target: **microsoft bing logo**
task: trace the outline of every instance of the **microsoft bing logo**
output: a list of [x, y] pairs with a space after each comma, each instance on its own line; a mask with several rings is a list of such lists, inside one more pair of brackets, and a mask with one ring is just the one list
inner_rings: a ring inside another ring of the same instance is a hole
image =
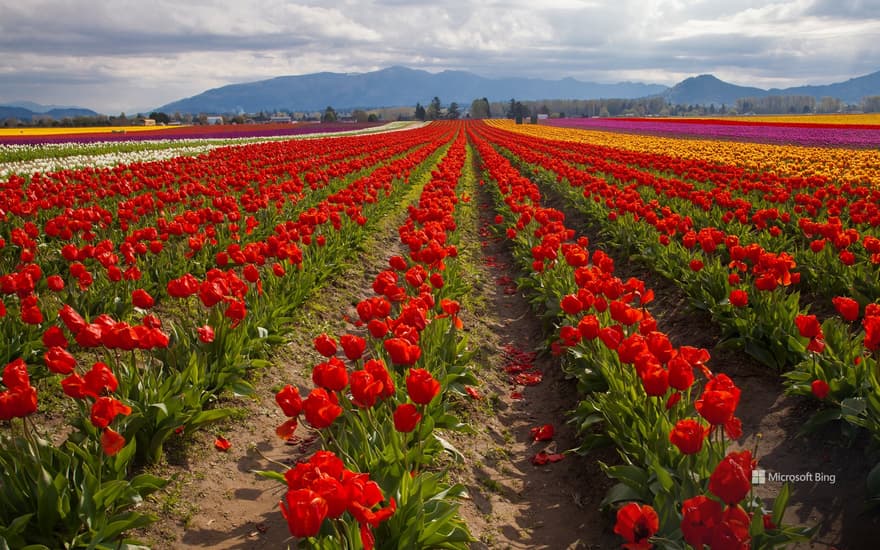
[[752, 471], [752, 477], [751, 481], [752, 485], [764, 485], [767, 481], [766, 470], [762, 469], [756, 469]]
[[825, 483], [833, 485], [836, 483], [836, 474], [832, 474], [821, 472], [805, 472], [794, 474], [772, 471], [768, 472], [763, 469], [756, 469], [752, 471], [751, 480], [751, 485], [763, 485], [769, 482], [778, 483]]

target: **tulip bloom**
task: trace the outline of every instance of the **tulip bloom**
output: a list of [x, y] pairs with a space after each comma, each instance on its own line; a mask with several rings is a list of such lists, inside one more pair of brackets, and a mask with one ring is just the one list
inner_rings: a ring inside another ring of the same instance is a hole
[[732, 452], [719, 462], [710, 477], [709, 490], [727, 504], [734, 505], [742, 501], [748, 494], [751, 489], [751, 480], [752, 470], [754, 466], [750, 450], [739, 452]]
[[318, 352], [325, 357], [331, 357], [335, 355], [337, 350], [337, 346], [336, 341], [325, 333], [318, 336], [313, 340], [313, 345]]
[[306, 419], [314, 428], [321, 429], [330, 426], [333, 422], [342, 412], [342, 407], [338, 405], [338, 400], [335, 393], [328, 393], [324, 388], [314, 388], [303, 403], [303, 409]]
[[320, 363], [316, 365], [312, 373], [312, 379], [315, 385], [326, 389], [330, 391], [340, 391], [348, 385], [348, 373], [345, 364], [339, 359], [335, 357], [331, 357], [327, 362]]
[[358, 407], [365, 408], [372, 407], [378, 399], [383, 389], [383, 385], [381, 381], [375, 380], [373, 376], [366, 370], [359, 370], [352, 373], [350, 381], [352, 396], [352, 400]]
[[671, 431], [669, 437], [670, 441], [684, 454], [697, 454], [702, 448], [703, 442], [708, 432], [709, 428], [701, 424], [698, 420], [689, 418], [680, 420]]
[[399, 404], [393, 414], [393, 418], [395, 430], [402, 433], [408, 433], [413, 431], [422, 418], [416, 406], [410, 403]]
[[729, 299], [730, 303], [735, 307], [744, 307], [748, 305], [748, 301], [749, 297], [747, 292], [743, 290], [739, 289], [735, 289], [731, 291]]
[[101, 437], [101, 443], [104, 453], [109, 456], [113, 456], [123, 449], [126, 442], [124, 437], [110, 428], [108, 427], [103, 430]]
[[340, 343], [346, 356], [350, 360], [355, 361], [361, 358], [366, 348], [366, 341], [361, 337], [349, 334], [346, 334], [340, 337]]
[[287, 520], [290, 533], [296, 537], [312, 537], [318, 534], [322, 524], [328, 513], [329, 508], [325, 499], [310, 489], [305, 488], [301, 489], [289, 490], [280, 504], [282, 516]]
[[213, 342], [215, 337], [215, 333], [212, 327], [208, 325], [201, 326], [197, 330], [198, 337], [200, 341], [207, 344]]
[[53, 346], [48, 349], [44, 356], [44, 361], [48, 369], [55, 374], [69, 374], [74, 371], [76, 364], [75, 358], [63, 348], [59, 346]]
[[843, 319], [849, 322], [853, 322], [858, 319], [860, 310], [858, 302], [850, 298], [844, 297], [836, 297], [831, 300], [834, 306]]
[[818, 379], [811, 382], [811, 391], [815, 397], [823, 401], [827, 396], [830, 390], [828, 383], [823, 380]]
[[277, 393], [275, 397], [276, 402], [287, 417], [296, 417], [302, 412], [303, 404], [298, 388], [288, 384]]
[[134, 306], [143, 309], [148, 309], [152, 308], [155, 302], [152, 296], [143, 289], [135, 289], [132, 293], [132, 302]]
[[659, 517], [651, 505], [642, 505], [632, 502], [620, 508], [617, 513], [617, 520], [613, 531], [626, 540], [628, 548], [650, 548], [649, 538], [656, 534], [659, 529]]
[[410, 369], [409, 373], [406, 379], [407, 392], [411, 400], [415, 403], [425, 405], [431, 402], [436, 395], [440, 392], [441, 387], [439, 382], [425, 369]]
[[118, 414], [127, 415], [131, 414], [131, 408], [112, 397], [103, 396], [96, 399], [91, 408], [90, 419], [93, 425], [99, 428], [107, 428]]
[[722, 514], [722, 504], [704, 495], [698, 495], [684, 501], [682, 505], [682, 514], [681, 529], [685, 542], [696, 548], [710, 544], [716, 527], [721, 522]]
[[717, 425], [724, 424], [732, 419], [737, 406], [741, 391], [725, 374], [718, 374], [707, 383], [701, 396], [695, 401], [695, 407], [700, 415], [712, 424]]

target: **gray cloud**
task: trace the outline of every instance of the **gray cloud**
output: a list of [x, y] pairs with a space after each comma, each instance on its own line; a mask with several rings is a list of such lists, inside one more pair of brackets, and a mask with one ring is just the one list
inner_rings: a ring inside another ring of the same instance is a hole
[[712, 73], [738, 84], [766, 87], [832, 82], [877, 70], [880, 7], [873, 1], [847, 0], [614, 0], [544, 0], [431, 1], [423, 0], [251, 0], [144, 1], [132, 0], [0, 0], [0, 101], [24, 99], [47, 103], [75, 103], [107, 112], [157, 105], [229, 83], [322, 71], [363, 72], [397, 64], [430, 70], [461, 69], [489, 76], [571, 77], [604, 82], [631, 80], [670, 84], [693, 74]]

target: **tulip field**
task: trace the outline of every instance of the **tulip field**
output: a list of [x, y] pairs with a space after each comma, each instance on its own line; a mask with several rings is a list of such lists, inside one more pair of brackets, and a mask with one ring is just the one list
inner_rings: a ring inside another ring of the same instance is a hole
[[[558, 400], [572, 404], [567, 414], [528, 431], [528, 442], [553, 442], [564, 428], [574, 435], [571, 449], [547, 444], [528, 456], [528, 471], [549, 480], [558, 470], [589, 462], [597, 466], [596, 526], [569, 526], [585, 548], [610, 540], [627, 548], [715, 548], [858, 547], [840, 524], [876, 525], [880, 479], [880, 126], [869, 120], [855, 125], [830, 118], [820, 122], [611, 119], [565, 119], [544, 125], [518, 125], [509, 120], [450, 121], [298, 139], [275, 132], [217, 136], [186, 130], [89, 137], [63, 154], [62, 136], [28, 138], [0, 154], [8, 169], [0, 180], [0, 467], [0, 548], [182, 548], [187, 540], [161, 541], [150, 527], [175, 521], [163, 506], [176, 483], [164, 468], [184, 453], [187, 468], [209, 478], [241, 475], [256, 488], [271, 486], [270, 506], [259, 513], [282, 524], [284, 547], [326, 549], [523, 547], [508, 533], [505, 545], [474, 527], [472, 496], [500, 482], [467, 478], [475, 457], [460, 448], [484, 437], [479, 414], [500, 402], [529, 418], [544, 406], [530, 392], [551, 376], [536, 361], [558, 370]], [[820, 516], [840, 520], [831, 529], [799, 514], [809, 494], [791, 482], [769, 493], [754, 476], [768, 468], [757, 423], [765, 411], [748, 409], [755, 387], [798, 411], [775, 427], [798, 424], [796, 437], [812, 448], [839, 447], [826, 472], [843, 476], [847, 455], [860, 456], [851, 502], [830, 504]], [[543, 345], [497, 349], [510, 390], [496, 396], [488, 381], [488, 356], [476, 325], [501, 318], [476, 296], [489, 272], [502, 297], [531, 304], [527, 321]], [[269, 423], [272, 442], [255, 442], [253, 450], [228, 433], [239, 423]], [[259, 469], [200, 457], [194, 449], [207, 436], [214, 456], [262, 456]], [[682, 330], [670, 324], [672, 296], [696, 319]], [[333, 306], [332, 290], [359, 280], [365, 278], [346, 305]], [[307, 341], [308, 353], [284, 353], [296, 342]], [[323, 310], [325, 321], [313, 322], [302, 312]], [[505, 261], [485, 252], [492, 242], [505, 254]], [[731, 364], [753, 365], [752, 381]], [[557, 514], [582, 514], [571, 502]], [[223, 535], [224, 515], [213, 528]]]

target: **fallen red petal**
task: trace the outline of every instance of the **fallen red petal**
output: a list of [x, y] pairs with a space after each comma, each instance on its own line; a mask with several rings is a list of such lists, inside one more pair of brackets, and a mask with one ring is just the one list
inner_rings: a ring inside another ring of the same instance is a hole
[[534, 441], [548, 441], [552, 439], [554, 435], [554, 427], [550, 424], [545, 424], [545, 425], [538, 427], [531, 428], [530, 433]]
[[542, 381], [543, 375], [539, 372], [534, 373], [521, 373], [515, 376], [515, 382], [520, 385], [529, 386], [533, 386], [538, 384]]
[[231, 443], [228, 440], [221, 436], [217, 436], [215, 440], [214, 445], [216, 449], [222, 451], [227, 451], [231, 447]]

